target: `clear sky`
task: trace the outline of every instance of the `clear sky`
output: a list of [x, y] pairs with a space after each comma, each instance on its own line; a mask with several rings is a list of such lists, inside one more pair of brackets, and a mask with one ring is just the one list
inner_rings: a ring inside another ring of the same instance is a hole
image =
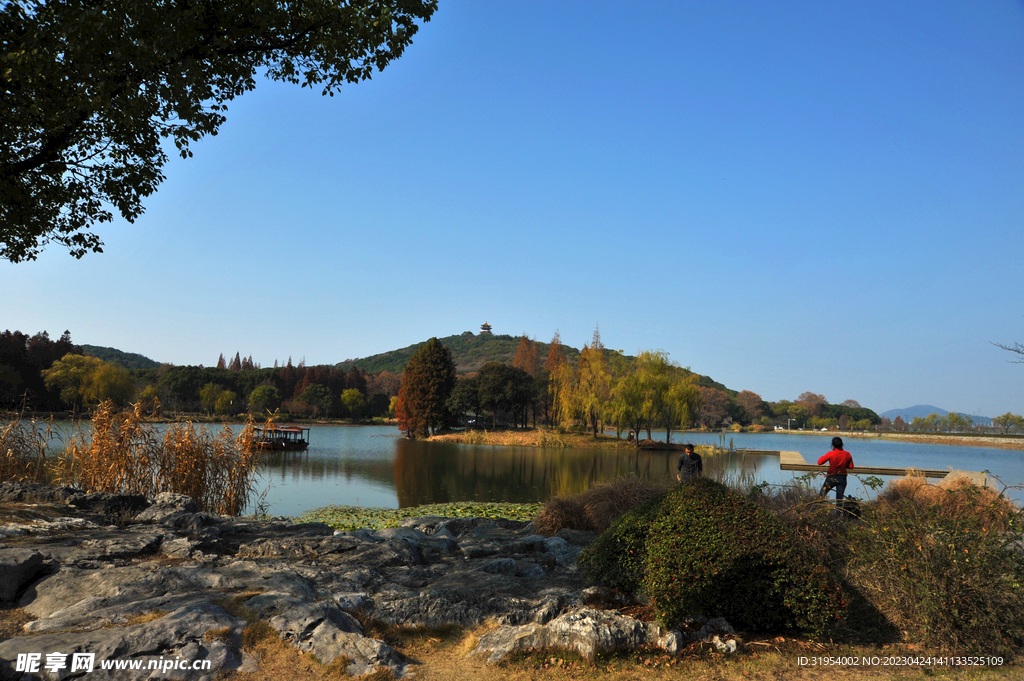
[[195, 158], [172, 160], [142, 219], [98, 226], [106, 251], [77, 261], [56, 247], [31, 264], [0, 264], [0, 328], [70, 333], [77, 343], [111, 346], [174, 364], [211, 364], [237, 351], [268, 367], [276, 360], [334, 363], [492, 324], [496, 333], [525, 334], [546, 342], [559, 329], [564, 342], [580, 348], [598, 323], [606, 346], [632, 353], [652, 348], [735, 389], [751, 389], [767, 400], [793, 399], [805, 389], [881, 411], [923, 403], [974, 414], [1024, 413], [1024, 368], [990, 342], [1024, 342], [1024, 7], [1020, 0], [869, 2], [666, 2], [441, 0], [440, 9], [401, 59], [373, 78], [332, 97], [269, 81], [233, 103], [220, 134], [194, 145]]

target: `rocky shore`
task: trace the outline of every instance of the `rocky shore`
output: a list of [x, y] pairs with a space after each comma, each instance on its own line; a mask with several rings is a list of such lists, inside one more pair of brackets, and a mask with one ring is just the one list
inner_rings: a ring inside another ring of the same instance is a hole
[[[604, 649], [654, 645], [673, 653], [692, 639], [710, 640], [733, 631], [725, 621], [692, 620], [685, 631], [671, 630], [621, 614], [615, 605], [633, 605], [619, 595], [588, 586], [575, 565], [581, 549], [594, 539], [594, 534], [564, 531], [552, 538], [534, 534], [530, 523], [496, 519], [423, 517], [405, 520], [400, 528], [341, 532], [321, 523], [296, 524], [286, 519], [260, 520], [205, 514], [188, 497], [163, 493], [153, 500], [138, 496], [97, 494], [27, 483], [0, 483], [0, 604], [19, 607], [33, 619], [0, 643], [0, 679], [79, 678], [86, 672], [71, 671], [73, 653], [94, 654], [95, 666], [89, 678], [157, 678], [210, 679], [223, 671], [256, 669], [259, 663], [242, 646], [243, 631], [255, 615], [292, 645], [326, 664], [344, 655], [349, 673], [358, 676], [387, 666], [397, 678], [414, 673], [414, 668], [385, 642], [364, 636], [360, 619], [407, 625], [500, 625], [482, 637], [474, 652], [495, 662], [517, 648], [572, 648], [587, 656]], [[210, 660], [207, 670], [175, 669], [165, 673], [101, 669], [101, 660]], [[31, 670], [31, 655], [39, 655], [36, 672]], [[718, 640], [723, 647], [735, 649], [736, 642]]]

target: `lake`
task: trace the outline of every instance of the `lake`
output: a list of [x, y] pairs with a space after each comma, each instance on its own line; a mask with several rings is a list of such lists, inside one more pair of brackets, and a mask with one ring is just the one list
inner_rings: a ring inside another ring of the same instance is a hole
[[[292, 516], [314, 508], [335, 504], [369, 507], [402, 508], [426, 504], [467, 501], [494, 502], [543, 502], [556, 495], [582, 492], [595, 483], [630, 474], [645, 478], [673, 478], [679, 453], [620, 449], [575, 449], [466, 445], [406, 440], [394, 426], [313, 426], [307, 452], [265, 452], [257, 492], [265, 491], [270, 514]], [[846, 445], [857, 465], [986, 471], [1000, 479], [1003, 485], [1024, 485], [1024, 451], [917, 443], [869, 438], [847, 438]], [[739, 450], [799, 451], [810, 464], [830, 449], [831, 434], [781, 433], [673, 433], [672, 442], [732, 446]], [[778, 455], [736, 452], [731, 455], [705, 457], [705, 473], [726, 480], [783, 485], [804, 473], [779, 470]], [[853, 475], [847, 493], [863, 498], [872, 496]], [[59, 422], [54, 427], [60, 437], [53, 445], [59, 450], [73, 425]], [[1024, 490], [1007, 491], [1018, 504], [1024, 504]], [[665, 439], [663, 431], [654, 433], [655, 439]]]
[[[266, 498], [272, 514], [292, 516], [309, 509], [332, 504], [372, 507], [401, 508], [431, 503], [470, 501], [542, 502], [556, 495], [581, 492], [595, 483], [630, 474], [646, 478], [674, 478], [678, 453], [622, 450], [515, 447], [437, 443], [405, 440], [392, 426], [314, 426], [307, 452], [267, 452], [259, 490], [270, 487]], [[849, 438], [845, 445], [859, 465], [988, 471], [1007, 485], [1024, 485], [1024, 455], [1022, 451]], [[778, 456], [736, 453], [730, 456], [705, 458], [706, 471], [729, 479], [784, 484], [803, 473], [779, 470]], [[731, 439], [736, 448], [799, 451], [810, 464], [830, 449], [830, 434], [726, 434], [723, 441], [727, 448]], [[719, 445], [718, 433], [673, 433], [673, 441]], [[870, 495], [853, 476], [848, 493], [863, 498]], [[1022, 490], [1007, 492], [1019, 504], [1024, 502]]]

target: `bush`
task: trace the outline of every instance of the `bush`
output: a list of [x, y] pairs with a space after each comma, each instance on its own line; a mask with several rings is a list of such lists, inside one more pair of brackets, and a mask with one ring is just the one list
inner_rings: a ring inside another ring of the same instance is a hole
[[703, 478], [685, 483], [623, 517], [583, 553], [580, 560], [589, 578], [614, 588], [645, 591], [664, 626], [676, 626], [692, 615], [723, 617], [739, 628], [754, 632], [795, 630], [821, 634], [832, 629], [845, 606], [840, 589], [825, 566], [800, 546], [793, 535], [770, 514], [719, 483]]
[[641, 591], [645, 572], [646, 548], [650, 525], [660, 514], [660, 510], [666, 494], [662, 494], [636, 509], [625, 514], [580, 554], [578, 563], [588, 577], [594, 581], [615, 589], [630, 592]]
[[640, 506], [663, 493], [671, 483], [667, 481], [656, 481], [641, 479], [632, 475], [604, 483], [598, 483], [581, 495], [555, 497], [548, 501], [534, 523], [534, 529], [537, 533], [548, 536], [554, 535], [561, 529], [588, 530], [603, 532], [627, 512]]
[[[896, 501], [879, 501], [864, 508], [864, 524], [849, 531], [848, 579], [909, 639], [952, 652], [1010, 655], [1024, 644], [1024, 556], [1020, 548], [1024, 536], [1020, 511], [1002, 515], [1003, 530], [990, 524], [991, 505], [984, 501], [983, 491], [956, 484], [958, 488], [942, 490], [933, 503], [922, 503], [928, 494], [900, 497], [900, 491], [886, 495]], [[965, 512], [976, 503], [981, 510]]]

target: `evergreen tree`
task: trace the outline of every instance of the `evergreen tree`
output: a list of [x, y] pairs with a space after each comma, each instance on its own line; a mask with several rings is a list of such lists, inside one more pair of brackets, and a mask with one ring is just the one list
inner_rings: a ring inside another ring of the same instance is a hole
[[434, 337], [429, 340], [414, 353], [404, 371], [396, 412], [400, 427], [410, 438], [425, 437], [445, 425], [448, 414], [446, 404], [456, 381], [456, 371], [452, 353]]

